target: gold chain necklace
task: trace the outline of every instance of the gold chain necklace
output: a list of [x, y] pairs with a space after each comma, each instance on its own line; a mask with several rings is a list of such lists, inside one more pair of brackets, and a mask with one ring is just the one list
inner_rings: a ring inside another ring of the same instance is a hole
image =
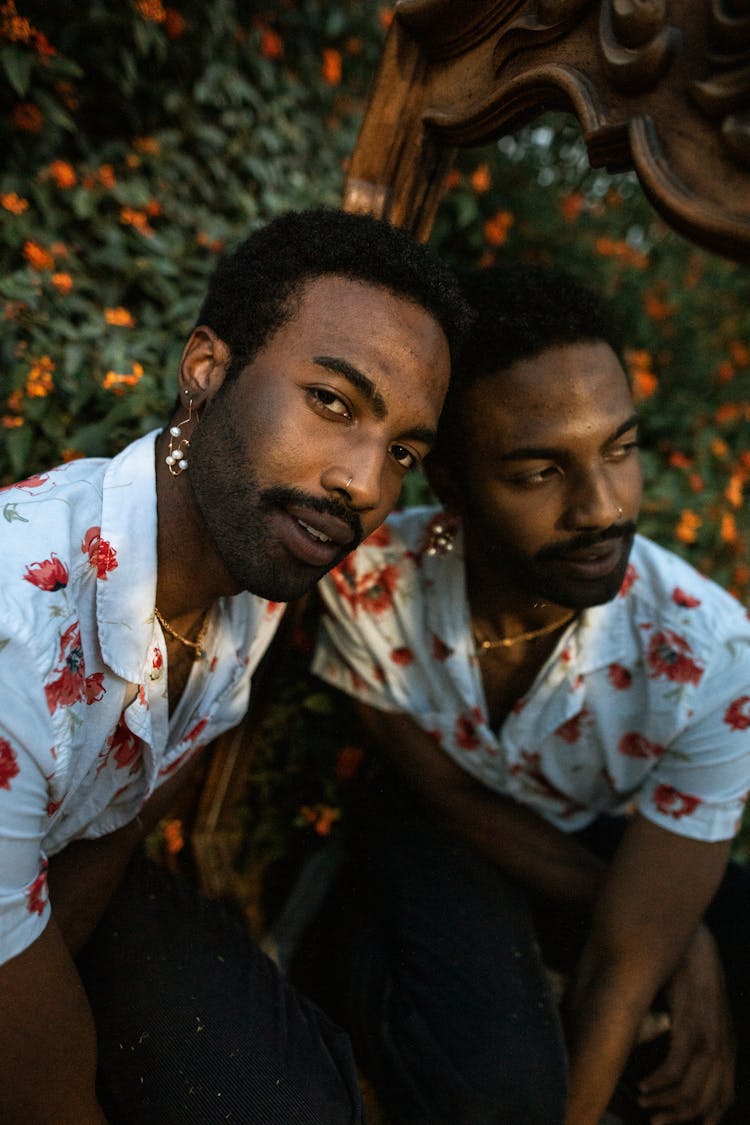
[[475, 638], [479, 649], [479, 655], [498, 648], [507, 648], [522, 641], [531, 640], [551, 633], [561, 628], [573, 619], [576, 610], [571, 610], [566, 616], [557, 621], [537, 629], [492, 641]]
[[164, 630], [173, 637], [187, 647], [194, 650], [197, 659], [203, 658], [205, 654], [203, 647], [203, 643], [209, 624], [209, 617], [207, 609], [204, 613], [201, 626], [195, 641], [191, 640], [183, 635], [173, 628], [160, 612], [157, 607], [154, 607], [154, 612], [156, 617]]

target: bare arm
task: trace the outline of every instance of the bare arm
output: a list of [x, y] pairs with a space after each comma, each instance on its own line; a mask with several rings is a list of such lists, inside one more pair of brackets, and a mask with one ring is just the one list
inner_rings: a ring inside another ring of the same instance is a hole
[[95, 1094], [96, 1048], [93, 1021], [82, 984], [55, 922], [52, 918], [44, 931], [27, 950], [0, 967], [0, 1120], [28, 1125], [107, 1125]]
[[420, 798], [431, 808], [439, 823], [473, 845], [482, 854], [511, 876], [560, 904], [587, 913], [592, 908], [606, 869], [606, 865], [575, 840], [514, 800], [495, 793], [475, 780], [448, 757], [416, 722], [405, 714], [382, 712], [363, 704], [357, 704], [357, 713], [368, 739], [388, 756]]
[[675, 835], [641, 817], [635, 817], [614, 857], [594, 910], [590, 934], [568, 994], [566, 1010], [570, 1049], [570, 1097], [567, 1125], [597, 1125], [606, 1108], [634, 1040], [641, 1020], [659, 989], [673, 973], [700, 924], [701, 918], [722, 877], [729, 854], [731, 842], [706, 843]]

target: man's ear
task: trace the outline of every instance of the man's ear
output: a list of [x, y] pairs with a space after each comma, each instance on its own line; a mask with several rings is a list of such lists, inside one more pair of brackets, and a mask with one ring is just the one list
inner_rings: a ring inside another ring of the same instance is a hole
[[431, 488], [441, 502], [446, 511], [456, 514], [460, 514], [462, 509], [460, 488], [451, 469], [434, 456], [430, 455], [424, 460], [424, 471]]
[[222, 385], [231, 362], [231, 353], [227, 344], [209, 327], [202, 325], [194, 328], [184, 347], [178, 370], [178, 381], [181, 399], [191, 398], [195, 405], [199, 405], [213, 398]]

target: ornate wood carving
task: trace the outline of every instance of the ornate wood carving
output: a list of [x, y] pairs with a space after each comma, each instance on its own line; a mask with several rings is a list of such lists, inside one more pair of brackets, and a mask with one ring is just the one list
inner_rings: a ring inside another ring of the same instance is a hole
[[634, 168], [648, 197], [668, 222], [695, 242], [738, 260], [750, 260], [750, 0], [459, 0], [400, 0], [350, 169], [344, 206], [384, 216], [427, 237], [455, 148], [487, 143], [546, 109], [568, 109], [578, 118], [592, 165], [615, 170]]

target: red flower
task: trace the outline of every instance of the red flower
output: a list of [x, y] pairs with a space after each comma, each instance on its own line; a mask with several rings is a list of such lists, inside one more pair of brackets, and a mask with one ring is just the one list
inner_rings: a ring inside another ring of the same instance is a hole
[[157, 671], [163, 667], [163, 654], [158, 646], [154, 648], [152, 660], [152, 668]]
[[104, 759], [99, 768], [101, 768], [113, 752], [117, 769], [130, 768], [132, 774], [140, 763], [142, 755], [141, 741], [128, 727], [123, 716], [121, 716], [118, 725], [108, 740]]
[[39, 872], [36, 878], [26, 892], [28, 900], [27, 909], [29, 913], [33, 913], [42, 914], [47, 900], [47, 873], [48, 863], [46, 859], [41, 861]]
[[358, 772], [365, 755], [363, 749], [357, 746], [349, 745], [340, 749], [337, 754], [335, 763], [334, 772], [337, 779], [343, 781], [349, 780], [355, 777]]
[[10, 781], [19, 774], [19, 767], [17, 763], [17, 755], [8, 741], [0, 736], [0, 789], [10, 790]]
[[201, 734], [208, 724], [208, 719], [204, 717], [198, 721], [194, 727], [189, 731], [185, 737], [185, 741], [195, 741], [198, 737]]
[[588, 714], [587, 709], [583, 708], [580, 712], [573, 716], [558, 727], [554, 733], [561, 739], [566, 742], [571, 744], [577, 742], [581, 734], [581, 723]]
[[639, 576], [636, 568], [632, 563], [628, 563], [623, 581], [619, 591], [618, 596], [622, 597], [626, 596], [629, 591], [632, 587]]
[[432, 634], [432, 653], [433, 659], [443, 662], [454, 653], [454, 649], [444, 643], [437, 635]]
[[724, 713], [724, 721], [733, 730], [744, 730], [750, 727], [750, 696], [744, 695], [731, 702]]
[[679, 606], [687, 608], [693, 608], [701, 605], [701, 600], [687, 593], [677, 586], [672, 593], [672, 601]]
[[100, 538], [100, 527], [92, 526], [86, 531], [81, 548], [83, 554], [88, 553], [90, 565], [96, 569], [98, 579], [106, 580], [107, 573], [117, 568], [117, 553], [108, 542]]
[[351, 606], [354, 613], [361, 607], [370, 613], [379, 614], [393, 605], [393, 592], [397, 584], [399, 570], [391, 564], [380, 571], [369, 571], [358, 579], [350, 556], [347, 556], [338, 567], [334, 568], [330, 573], [338, 592]]
[[698, 684], [702, 676], [704, 670], [687, 655], [692, 651], [687, 641], [671, 630], [664, 630], [654, 634], [650, 641], [647, 658], [652, 670], [651, 675], [653, 679], [664, 675], [671, 682]]
[[43, 474], [30, 477], [23, 481], [1, 487], [0, 492], [8, 491], [12, 488], [22, 488], [30, 491], [46, 483], [49, 478], [47, 474]]
[[22, 578], [39, 588], [48, 592], [54, 592], [67, 586], [69, 571], [53, 551], [51, 558], [28, 565]]
[[654, 790], [653, 799], [658, 810], [663, 813], [669, 813], [674, 819], [678, 819], [685, 815], [690, 815], [701, 802], [701, 798], [682, 792], [667, 784], [661, 784]]
[[619, 663], [615, 662], [608, 667], [608, 677], [613, 687], [620, 690], [628, 689], [631, 685], [632, 681], [632, 676], [629, 670]]
[[392, 662], [398, 665], [405, 666], [411, 664], [415, 658], [412, 651], [408, 646], [403, 646], [392, 650], [390, 654], [390, 658]]
[[476, 729], [476, 723], [481, 719], [481, 715], [478, 709], [474, 708], [470, 715], [461, 715], [457, 718], [455, 732], [456, 743], [463, 749], [469, 751], [477, 749], [480, 745], [480, 741]]
[[639, 732], [628, 732], [622, 736], [618, 744], [618, 751], [627, 756], [640, 759], [659, 758], [664, 754], [666, 748], [648, 739]]
[[87, 678], [85, 674], [85, 664], [79, 624], [76, 620], [61, 636], [59, 660], [54, 670], [56, 678], [49, 681], [44, 688], [49, 710], [51, 714], [60, 706], [67, 706], [83, 700], [89, 705], [100, 700], [106, 690], [103, 686], [103, 673], [95, 673]]
[[371, 535], [366, 538], [363, 545], [372, 546], [380, 548], [388, 546], [391, 543], [392, 537], [390, 529], [384, 525], [380, 525]]

